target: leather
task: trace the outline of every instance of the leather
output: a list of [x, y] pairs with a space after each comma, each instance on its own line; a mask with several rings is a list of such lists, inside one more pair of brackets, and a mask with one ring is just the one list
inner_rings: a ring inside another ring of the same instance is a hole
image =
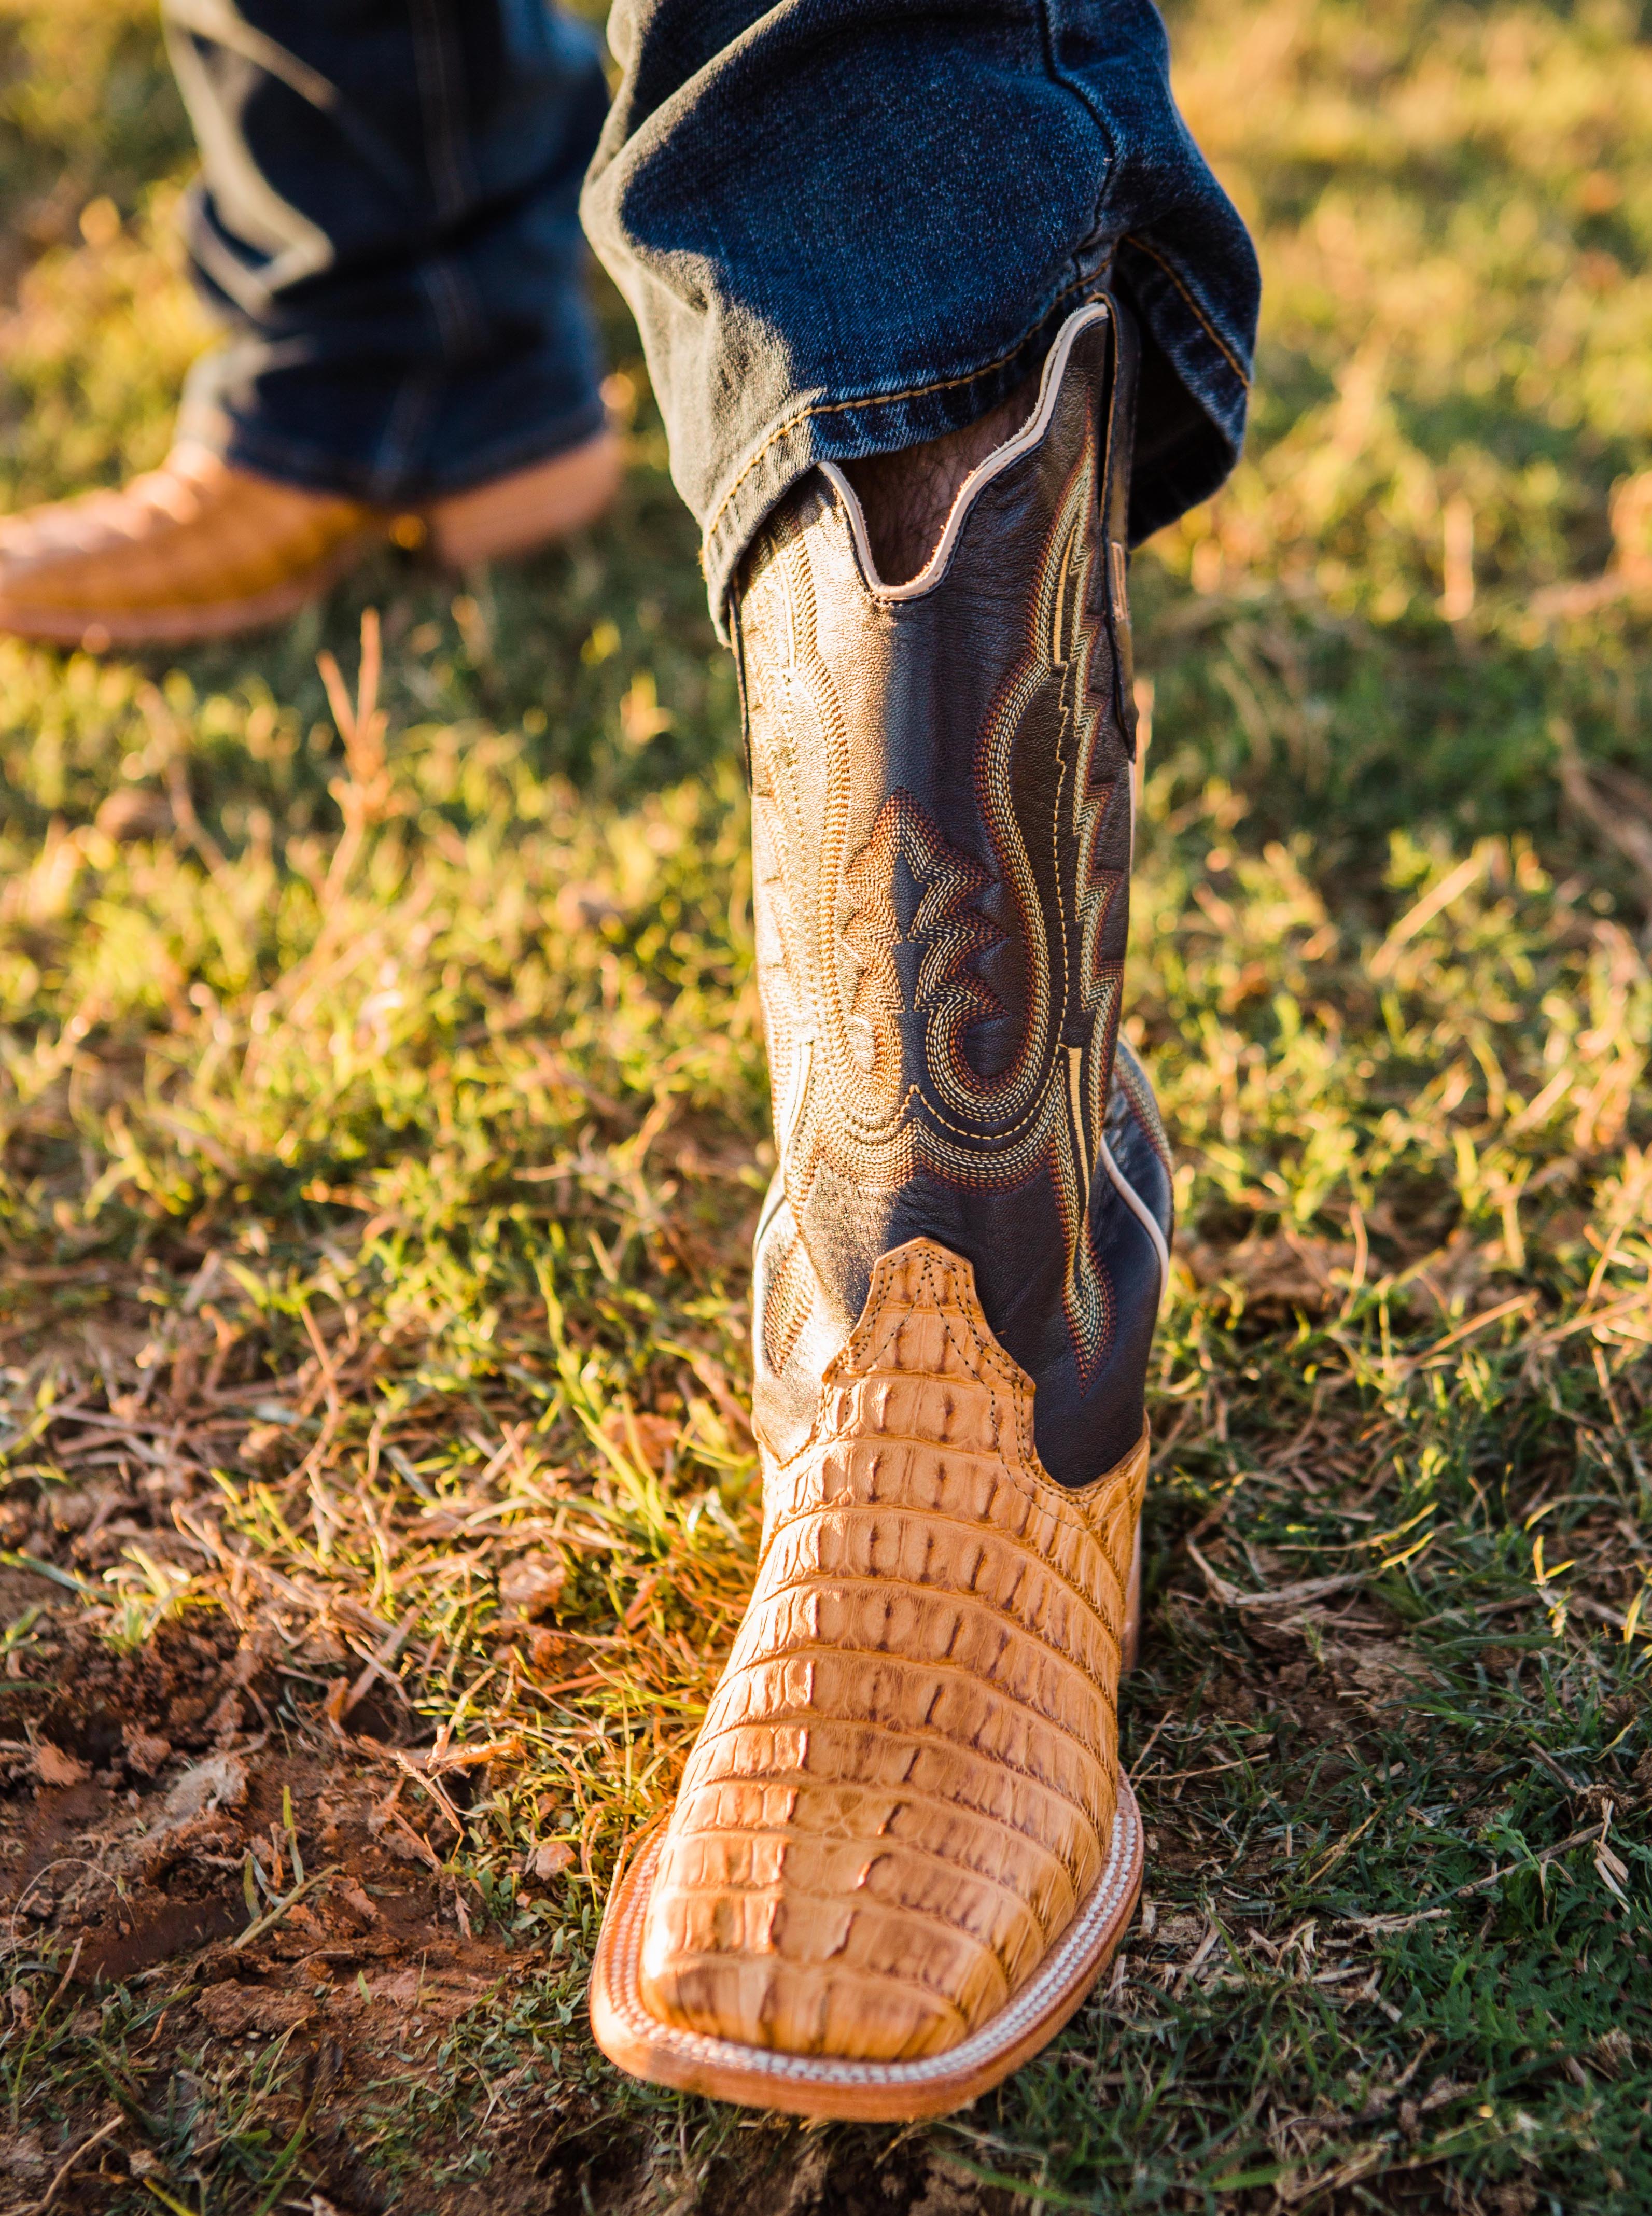
[[466, 491], [432, 502], [424, 514], [432, 556], [450, 568], [525, 554], [594, 522], [612, 504], [624, 472], [623, 444], [613, 431], [606, 429], [578, 446]]
[[[159, 467], [117, 490], [100, 490], [0, 519], [0, 631], [95, 648], [185, 643], [283, 620], [327, 587], [393, 529], [391, 514], [361, 502], [277, 482], [234, 467], [206, 448], [184, 442]], [[435, 559], [454, 567], [525, 553], [590, 523], [611, 504], [623, 471], [623, 447], [607, 429], [574, 450], [430, 504], [422, 517], [393, 520], [397, 536], [425, 534]]]
[[[975, 2036], [1014, 2053], [1015, 1996], [1036, 1979], [1103, 1870], [1119, 1804], [1116, 1708], [1147, 1450], [1143, 1390], [1170, 1218], [1170, 1164], [1145, 1076], [1119, 1040], [1131, 844], [1132, 711], [1124, 560], [1133, 348], [1119, 310], [1102, 300], [1070, 317], [1051, 353], [1031, 422], [966, 481], [931, 564], [908, 586], [882, 587], [848, 482], [824, 470], [789, 496], [753, 549], [735, 610], [754, 800], [758, 976], [767, 1030], [780, 1164], [755, 1241], [755, 1413], [765, 1469], [765, 1534], [755, 1590], [659, 1848], [640, 1936], [637, 1994], [666, 2035], [825, 2059], [822, 2069], [938, 2058]], [[671, 2071], [633, 2026], [615, 2046]]]
[[689, 1762], [655, 1876], [641, 1946], [641, 2000], [663, 2024], [792, 2054], [900, 2060], [945, 2053], [995, 2016], [1036, 1971], [1094, 1884], [1108, 1853], [1119, 1793], [1116, 1708], [1134, 1539], [1147, 1463], [1144, 1435], [1115, 1469], [1082, 1490], [1057, 1486], [1040, 1467], [1033, 1441], [1033, 1386], [988, 1327], [969, 1263], [922, 1239], [878, 1259], [860, 1324], [825, 1372], [809, 1440], [767, 1479], [766, 1532], [752, 1600]]
[[280, 483], [232, 467], [205, 448], [184, 444], [159, 467], [117, 490], [99, 490], [0, 520], [0, 628], [50, 638], [71, 639], [102, 630], [114, 642], [209, 635], [231, 612], [237, 622], [274, 619], [324, 587], [360, 549], [384, 534], [385, 520], [361, 503]]
[[820, 1377], [860, 1316], [879, 1255], [924, 1236], [971, 1262], [993, 1331], [1036, 1386], [1035, 1436], [1042, 1464], [1063, 1483], [1087, 1484], [1130, 1451], [1143, 1431], [1144, 1379], [1171, 1218], [1171, 1165], [1145, 1075], [1119, 1040], [1131, 843], [1133, 724], [1125, 559], [1134, 353], [1128, 321], [1105, 300], [1070, 317], [1051, 356], [1033, 422], [966, 483], [940, 554], [913, 584], [887, 590], [873, 576], [852, 490], [835, 471], [817, 471], [782, 506], [754, 545], [734, 609], [753, 793], [757, 963], [768, 1043], [780, 1166], [758, 1227], [755, 1271], [755, 1419], [765, 1449], [782, 1462], [797, 1453], [814, 1419]]

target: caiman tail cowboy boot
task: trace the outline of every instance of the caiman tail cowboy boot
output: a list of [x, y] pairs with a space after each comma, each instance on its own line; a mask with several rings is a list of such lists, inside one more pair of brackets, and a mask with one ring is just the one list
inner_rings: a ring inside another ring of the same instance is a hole
[[284, 623], [393, 534], [411, 525], [439, 562], [453, 566], [530, 552], [596, 520], [613, 498], [624, 468], [619, 439], [607, 428], [576, 448], [429, 504], [417, 515], [397, 516], [355, 500], [274, 481], [230, 465], [202, 445], [181, 441], [160, 467], [114, 490], [100, 490], [0, 518], [0, 631], [96, 652], [183, 645]]
[[634, 2073], [729, 2098], [812, 2114], [912, 2118], [966, 2102], [1039, 2049], [1077, 2006], [1122, 1933], [1141, 1881], [1141, 1828], [1117, 1755], [1116, 1690], [1130, 1640], [1135, 1536], [1148, 1456], [1143, 1389], [1170, 1225], [1170, 1167], [1146, 1078], [1118, 1037], [1131, 854], [1132, 720], [1124, 570], [1133, 349], [1119, 309], [1099, 299], [1069, 318], [1048, 360], [1034, 417], [965, 481], [929, 564], [908, 585], [880, 584], [853, 489], [828, 466], [789, 497], [753, 550], [737, 609], [755, 800], [758, 945], [781, 1164], [757, 1233], [755, 1338], [767, 1517], [755, 1591], [668, 1821], [647, 1837], [611, 1897], [592, 1982], [593, 2025], [605, 2052]]

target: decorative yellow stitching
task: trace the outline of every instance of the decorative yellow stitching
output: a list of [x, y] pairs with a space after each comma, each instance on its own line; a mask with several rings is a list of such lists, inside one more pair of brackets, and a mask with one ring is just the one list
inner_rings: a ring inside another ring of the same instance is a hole
[[1163, 254], [1135, 234], [1126, 234], [1119, 244], [1132, 246], [1158, 264], [1182, 297], [1197, 320], [1248, 392], [1250, 386], [1250, 377], [1211, 323], [1209, 317], [1179, 273]]
[[[996, 696], [976, 749], [975, 780], [994, 859], [1018, 907], [1032, 994], [1014, 1063], [987, 1083], [965, 1061], [961, 1036], [987, 989], [969, 967], [970, 956], [995, 928], [977, 909], [980, 867], [951, 846], [909, 795], [891, 795], [856, 856], [847, 855], [851, 779], [842, 705], [819, 646], [814, 559], [806, 531], [789, 520], [774, 539], [773, 588], [785, 608], [767, 609], [770, 588], [760, 576], [749, 599], [753, 665], [761, 672], [764, 632], [779, 632], [769, 656], [781, 680], [757, 688], [769, 711], [754, 715], [750, 731], [755, 788], [779, 815], [777, 873], [757, 889], [776, 926], [793, 1003], [818, 1011], [822, 1051], [782, 1139], [786, 1194], [805, 1247], [808, 1207], [823, 1166], [862, 1190], [896, 1191], [922, 1166], [953, 1184], [1003, 1190], [1047, 1167], [1062, 1224], [1064, 1308], [1081, 1368], [1087, 1375], [1108, 1345], [1115, 1320], [1112, 1289], [1094, 1251], [1076, 1155], [1091, 1134], [1073, 1129], [1054, 1043], [1064, 1012], [1076, 1003], [1095, 1022], [1113, 1006], [1117, 963], [1100, 960], [1100, 933], [1113, 909], [1123, 872], [1095, 868], [1094, 838], [1117, 801], [1119, 765], [1105, 791], [1091, 791], [1105, 719], [1087, 695], [1100, 630], [1089, 606], [1094, 549], [1083, 539], [1100, 465], [1094, 410], [1086, 406], [1079, 443], [1038, 560], [1026, 653]], [[1047, 920], [1008, 787], [1014, 740], [1039, 689], [1057, 678], [1063, 728], [1076, 739], [1048, 834], [1056, 843], [1057, 913]], [[905, 1010], [891, 954], [900, 933], [890, 899], [895, 847], [901, 847], [925, 887], [914, 926], [925, 940], [916, 1009]], [[808, 696], [826, 748], [823, 822], [805, 824], [793, 770], [798, 739], [788, 706], [795, 687]], [[900, 1084], [901, 1014], [924, 1014], [927, 1083]], [[874, 1054], [867, 1071], [853, 1051], [849, 1023], [869, 1019]], [[1059, 857], [1069, 812], [1077, 874], [1069, 887]], [[1055, 604], [1064, 586], [1072, 600], [1067, 640], [1055, 637]], [[847, 1007], [839, 945], [860, 961]], [[1059, 954], [1058, 1004], [1046, 954]], [[845, 889], [854, 903], [846, 929], [839, 907]], [[989, 1130], [961, 1120], [974, 1111], [996, 1126]]]

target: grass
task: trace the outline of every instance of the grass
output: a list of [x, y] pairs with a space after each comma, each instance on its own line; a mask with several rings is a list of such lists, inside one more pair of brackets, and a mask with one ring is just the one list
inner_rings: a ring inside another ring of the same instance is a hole
[[[1652, 61], [1637, 7], [1185, 0], [1171, 15], [1187, 114], [1258, 233], [1268, 287], [1250, 457], [1230, 488], [1137, 560], [1138, 651], [1151, 717], [1130, 1016], [1178, 1144], [1180, 1239], [1155, 1376], [1148, 1642], [1125, 1726], [1152, 1842], [1148, 1905], [1105, 1992], [1002, 2094], [924, 2133], [797, 2129], [629, 2085], [592, 2054], [581, 1993], [605, 1885], [626, 1833], [666, 1797], [743, 1603], [758, 1512], [743, 1397], [747, 1245], [768, 1154], [736, 713], [633, 338], [609, 302], [610, 348], [633, 404], [632, 476], [616, 519], [575, 548], [460, 589], [389, 554], [281, 636], [165, 660], [100, 663], [0, 642], [0, 1273], [9, 1748], [40, 1738], [53, 1657], [103, 1653], [127, 1686], [186, 1652], [250, 1656], [220, 1739], [257, 1724], [297, 1777], [288, 1821], [224, 1880], [261, 1914], [323, 1863], [327, 1797], [359, 1776], [428, 1862], [433, 1917], [489, 1979], [445, 2013], [423, 2001], [371, 2055], [297, 2024], [249, 2047], [200, 2012], [185, 1953], [95, 1989], [71, 1981], [71, 1902], [50, 1877], [5, 1924], [14, 2014], [0, 2047], [19, 2207], [106, 2123], [55, 2204], [123, 2212], [919, 2209], [1643, 2211], [1652, 2200], [1647, 1585], [1651, 1581], [1652, 912]], [[0, 476], [16, 502], [157, 459], [181, 368], [201, 342], [167, 227], [188, 147], [146, 6], [4, 0], [0, 175], [14, 255], [0, 395]], [[12, 1819], [34, 1822], [28, 1756], [13, 1755]], [[102, 1753], [108, 1794], [152, 1789]]]

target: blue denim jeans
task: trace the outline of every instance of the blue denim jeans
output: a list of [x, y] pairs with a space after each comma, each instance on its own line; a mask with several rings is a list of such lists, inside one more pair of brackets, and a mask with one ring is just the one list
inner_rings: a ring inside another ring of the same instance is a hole
[[1163, 25], [1147, 0], [619, 0], [608, 31], [623, 77], [604, 126], [604, 89], [591, 39], [536, 0], [163, 0], [176, 64], [203, 148], [204, 177], [188, 231], [200, 280], [231, 322], [231, 342], [199, 368], [185, 421], [251, 468], [395, 503], [474, 483], [577, 441], [600, 421], [595, 353], [579, 285], [576, 192], [588, 234], [635, 311], [668, 428], [675, 481], [701, 525], [713, 611], [762, 514], [812, 465], [897, 449], [961, 426], [989, 410], [1033, 371], [1062, 319], [1106, 282], [1134, 305], [1144, 340], [1131, 528], [1139, 539], [1217, 488], [1242, 441], [1259, 283], [1249, 238], [1174, 109]]
[[187, 206], [186, 235], [199, 286], [230, 326], [226, 343], [195, 366], [180, 428], [262, 474], [398, 507], [469, 487], [579, 443], [601, 426], [601, 366], [585, 287], [576, 198], [608, 104], [598, 42], [592, 32], [534, 0], [162, 0], [170, 49], [202, 152], [202, 179]]
[[1130, 528], [1137, 540], [1216, 489], [1240, 452], [1260, 286], [1248, 234], [1183, 125], [1169, 92], [1168, 39], [1150, 0], [615, 0], [608, 34], [624, 75], [582, 199], [587, 232], [636, 313], [667, 424], [675, 483], [701, 524], [712, 610], [719, 614], [735, 563], [767, 508], [809, 468], [925, 441], [984, 415], [1035, 369], [1061, 321], [1108, 281], [1137, 309], [1144, 344]]

